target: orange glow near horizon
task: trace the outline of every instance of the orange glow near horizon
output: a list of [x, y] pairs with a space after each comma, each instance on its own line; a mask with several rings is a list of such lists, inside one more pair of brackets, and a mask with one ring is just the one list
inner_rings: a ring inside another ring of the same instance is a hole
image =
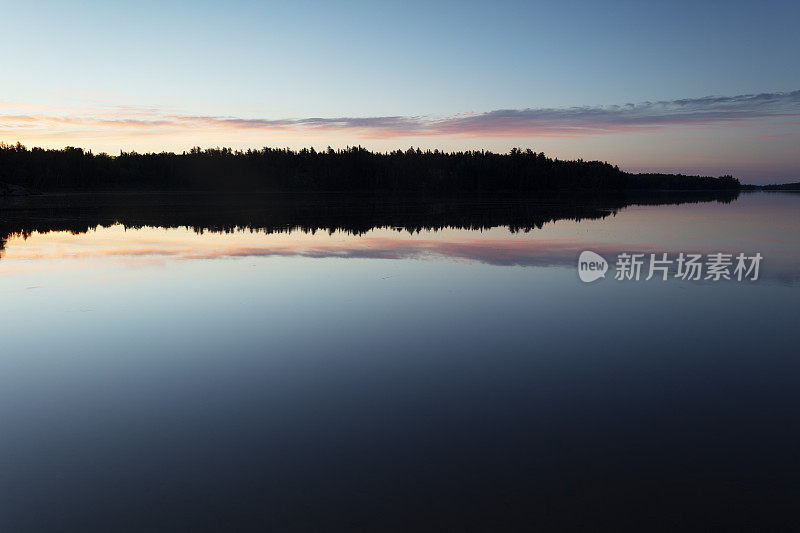
[[461, 113], [448, 116], [393, 116], [273, 119], [227, 116], [208, 116], [163, 109], [131, 106], [53, 106], [0, 101], [0, 142], [47, 148], [77, 147], [112, 154], [122, 151], [154, 152], [171, 151], [180, 153], [194, 147], [260, 148], [264, 146], [319, 149], [361, 145], [376, 152], [416, 147], [449, 151], [478, 150], [505, 152], [514, 147], [530, 148], [558, 158], [608, 161], [625, 170], [637, 172], [675, 172], [718, 176], [728, 174], [758, 183], [796, 181], [800, 166], [800, 112], [793, 101], [798, 93], [774, 93], [772, 105], [764, 108], [750, 102], [751, 96], [733, 97], [719, 109], [699, 99], [687, 103], [666, 102], [587, 108], [501, 110], [478, 113]]

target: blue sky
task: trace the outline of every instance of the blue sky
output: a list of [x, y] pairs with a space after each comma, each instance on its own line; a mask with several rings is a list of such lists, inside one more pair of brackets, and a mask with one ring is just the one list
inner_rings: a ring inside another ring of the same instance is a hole
[[568, 2], [275, 2], [141, 2], [122, 5], [97, 2], [49, 2], [4, 4], [0, 21], [0, 141], [49, 146], [79, 145], [103, 151], [181, 149], [193, 146], [340, 146], [358, 144], [381, 150], [416, 145], [449, 149], [530, 147], [559, 156], [609, 160], [631, 170], [662, 170], [736, 175], [751, 182], [800, 179], [800, 102], [787, 97], [765, 112], [708, 121], [680, 121], [627, 130], [597, 128], [554, 135], [549, 127], [463, 132], [401, 132], [303, 123], [276, 129], [273, 124], [174, 122], [174, 117], [207, 117], [265, 121], [396, 117], [444, 120], [501, 110], [562, 110], [577, 107], [593, 110], [649, 102], [673, 102], [704, 97], [791, 93], [800, 89], [800, 39], [795, 32], [800, 10], [796, 2], [666, 2], [660, 5], [635, 2], [584, 3]]

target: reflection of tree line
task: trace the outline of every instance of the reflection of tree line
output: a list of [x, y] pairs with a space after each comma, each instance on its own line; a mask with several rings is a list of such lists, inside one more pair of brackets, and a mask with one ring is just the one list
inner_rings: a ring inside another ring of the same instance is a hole
[[391, 228], [408, 232], [449, 228], [475, 230], [484, 230], [494, 227], [506, 227], [512, 232], [533, 230], [560, 219], [582, 220], [603, 218], [629, 205], [648, 205], [714, 201], [731, 202], [739, 195], [734, 191], [670, 193], [642, 195], [579, 195], [543, 197], [535, 200], [494, 197], [448, 199], [444, 198], [397, 197], [387, 198], [322, 195], [311, 196], [254, 194], [245, 196], [168, 194], [46, 195], [6, 200], [0, 203], [0, 250], [10, 235], [27, 236], [34, 232], [67, 231], [75, 234], [84, 233], [98, 226], [108, 226], [119, 223], [128, 228], [154, 227], [171, 228], [186, 227], [198, 232], [230, 232], [241, 229], [269, 233], [295, 231], [339, 231], [359, 235], [375, 228]]

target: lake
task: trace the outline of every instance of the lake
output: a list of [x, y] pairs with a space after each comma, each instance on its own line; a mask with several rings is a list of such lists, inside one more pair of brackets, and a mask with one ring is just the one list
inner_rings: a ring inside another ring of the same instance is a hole
[[[670, 530], [692, 528], [797, 530], [800, 526], [800, 356], [796, 347], [800, 313], [800, 194], [759, 192], [723, 197], [668, 195], [647, 197], [452, 200], [276, 197], [216, 198], [200, 195], [60, 195], [7, 199], [0, 204], [0, 530], [9, 532], [92, 531], [425, 531]], [[730, 254], [729, 279], [676, 277], [679, 254], [699, 254], [707, 267], [713, 253]], [[577, 257], [588, 249], [609, 262], [605, 278], [581, 282]], [[620, 254], [643, 255], [641, 279], [615, 279]], [[764, 259], [739, 281], [734, 268], [739, 254]], [[666, 281], [659, 271], [648, 281], [650, 253], [671, 261]]]

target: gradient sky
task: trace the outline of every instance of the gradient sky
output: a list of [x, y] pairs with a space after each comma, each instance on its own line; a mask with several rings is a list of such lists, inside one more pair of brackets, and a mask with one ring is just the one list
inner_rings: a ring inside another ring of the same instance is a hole
[[485, 148], [501, 152], [518, 145], [561, 158], [604, 159], [632, 171], [657, 170], [718, 175], [730, 173], [750, 183], [798, 181], [800, 174], [800, 41], [796, 29], [800, 8], [797, 2], [671, 2], [667, 3], [477, 2], [152, 2], [148, 0], [122, 5], [94, 2], [6, 3], [0, 18], [0, 142], [52, 147], [80, 146], [106, 152], [182, 150], [195, 146], [363, 146], [380, 150], [419, 146], [451, 150]]

